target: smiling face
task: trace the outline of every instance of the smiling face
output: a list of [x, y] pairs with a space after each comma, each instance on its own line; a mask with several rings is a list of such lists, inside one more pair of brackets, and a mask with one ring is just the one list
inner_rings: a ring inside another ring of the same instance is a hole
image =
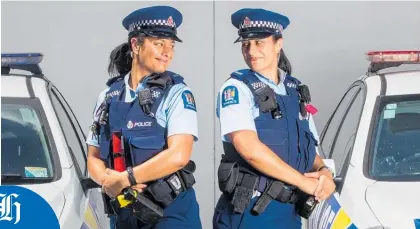
[[145, 37], [141, 42], [137, 42], [137, 38], [132, 38], [131, 41], [133, 53], [133, 58], [136, 58], [140, 68], [149, 74], [154, 73], [161, 73], [166, 71], [173, 57], [174, 53], [175, 40], [167, 38], [163, 38]]
[[242, 41], [242, 53], [245, 61], [251, 70], [258, 72], [263, 72], [268, 69], [277, 68], [279, 55], [282, 45], [283, 39], [281, 38], [277, 40], [274, 39], [273, 36], [269, 36], [269, 37], [261, 39], [255, 39]]

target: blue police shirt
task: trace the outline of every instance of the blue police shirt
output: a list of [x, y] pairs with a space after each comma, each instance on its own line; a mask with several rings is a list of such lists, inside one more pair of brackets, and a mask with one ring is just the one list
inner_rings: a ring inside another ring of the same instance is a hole
[[[167, 96], [163, 99], [158, 108], [155, 116], [159, 125], [168, 129], [168, 137], [177, 134], [190, 134], [194, 136], [194, 141], [198, 141], [198, 130], [196, 109], [191, 109], [191, 104], [187, 104], [189, 108], [185, 108], [184, 104], [185, 102], [182, 98], [182, 94], [186, 91], [191, 92], [191, 88], [181, 83], [172, 86], [167, 94]], [[124, 78], [126, 90], [125, 97], [125, 102], [129, 103], [136, 99], [137, 99], [137, 92], [145, 87], [144, 83], [148, 79], [146, 78], [139, 84], [135, 92], [128, 84], [130, 73], [128, 73]], [[97, 121], [99, 119], [99, 115], [97, 111], [104, 100], [105, 96], [109, 89], [109, 87], [100, 93], [93, 113], [93, 121]], [[87, 137], [86, 144], [99, 147], [98, 139], [94, 136], [92, 131], [90, 130]]]
[[[230, 78], [222, 86], [217, 98], [217, 115], [219, 119], [221, 128], [221, 137], [224, 142], [231, 142], [227, 137], [229, 133], [240, 130], [251, 130], [256, 132], [255, 121], [253, 120], [258, 117], [260, 112], [254, 100], [252, 93], [246, 84], [236, 79]], [[259, 80], [269, 86], [279, 95], [287, 95], [286, 89], [284, 84], [285, 74], [283, 70], [279, 69], [280, 81], [278, 85], [277, 85], [271, 80], [257, 73], [255, 74]], [[238, 95], [228, 103], [223, 104], [224, 101], [220, 101], [226, 91], [232, 92]], [[315, 125], [312, 116], [308, 115], [310, 129], [316, 139], [319, 140]]]

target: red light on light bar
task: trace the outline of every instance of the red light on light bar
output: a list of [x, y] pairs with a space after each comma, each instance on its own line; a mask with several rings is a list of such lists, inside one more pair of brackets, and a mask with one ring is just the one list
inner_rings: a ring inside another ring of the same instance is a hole
[[403, 62], [410, 63], [408, 62], [416, 63], [420, 63], [420, 51], [373, 51], [375, 52], [370, 52], [366, 54], [369, 61], [374, 63], [387, 62]]

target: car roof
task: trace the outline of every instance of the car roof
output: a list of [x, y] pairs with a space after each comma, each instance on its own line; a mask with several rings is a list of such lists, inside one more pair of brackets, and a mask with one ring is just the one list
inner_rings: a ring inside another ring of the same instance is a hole
[[383, 95], [399, 95], [416, 94], [420, 94], [420, 90], [418, 85], [420, 85], [420, 70], [412, 70], [408, 71], [397, 71], [387, 72], [370, 75], [366, 75], [360, 78], [365, 82], [368, 88], [371, 87], [377, 87], [379, 84], [382, 90]]
[[419, 94], [420, 92], [420, 87], [419, 89], [420, 81], [420, 70], [418, 71], [411, 71], [397, 72], [386, 74], [385, 73], [386, 84], [387, 86], [386, 91], [386, 95], [390, 95], [411, 94]]
[[29, 90], [33, 90], [33, 89], [32, 85], [34, 81], [39, 81], [48, 82], [48, 80], [42, 76], [36, 75], [13, 74], [2, 74], [1, 79], [2, 83], [1, 90], [1, 96], [4, 97], [9, 97], [30, 98], [31, 96], [31, 91]]
[[[2, 57], [1, 61], [2, 65], [1, 72], [2, 76], [1, 77], [2, 83], [1, 90], [2, 88], [1, 97], [11, 97], [30, 98], [35, 97], [34, 88], [33, 84], [46, 83], [50, 81], [44, 76], [39, 65], [43, 58], [43, 53], [2, 53], [1, 56]], [[39, 91], [41, 90], [39, 87], [35, 89]]]

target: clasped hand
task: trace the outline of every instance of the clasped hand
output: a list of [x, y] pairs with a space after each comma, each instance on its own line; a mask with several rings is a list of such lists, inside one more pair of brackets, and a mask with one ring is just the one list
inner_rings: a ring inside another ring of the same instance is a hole
[[315, 190], [313, 194], [314, 195], [316, 200], [320, 201], [328, 199], [335, 191], [336, 186], [333, 180], [332, 174], [328, 171], [326, 170], [322, 170], [317, 172], [305, 173], [304, 175], [305, 177], [314, 179], [318, 179], [317, 185]]
[[[123, 189], [130, 186], [130, 184], [127, 173], [123, 172], [119, 172], [111, 169], [105, 169], [106, 177], [102, 184], [102, 190], [109, 196], [113, 198], [115, 198], [119, 195], [120, 195]], [[145, 184], [137, 184], [133, 186], [130, 187], [140, 192], [144, 191], [142, 190], [147, 187]]]

